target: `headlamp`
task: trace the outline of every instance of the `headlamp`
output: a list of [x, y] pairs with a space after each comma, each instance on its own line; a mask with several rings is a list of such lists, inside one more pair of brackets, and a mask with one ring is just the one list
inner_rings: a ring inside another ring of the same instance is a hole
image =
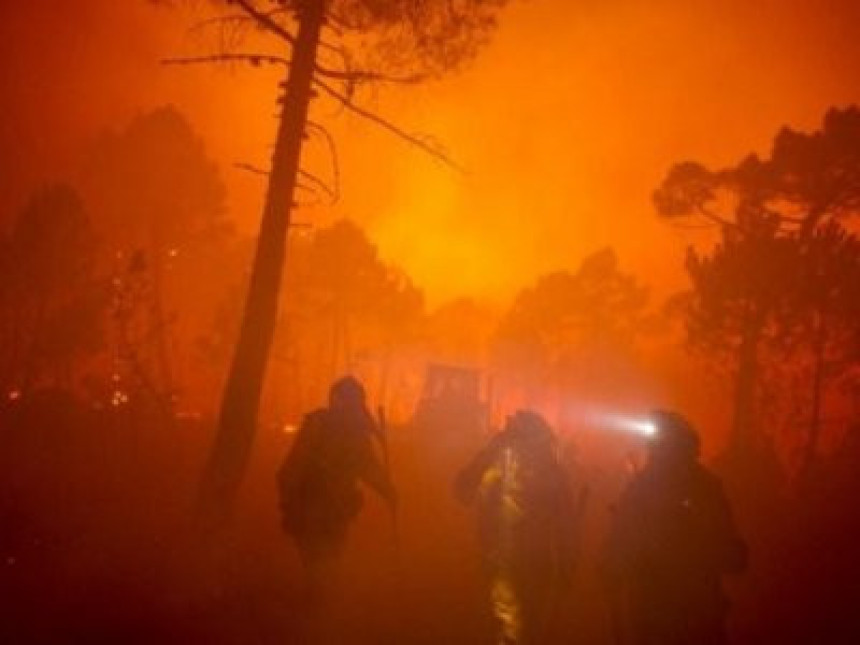
[[653, 437], [657, 435], [658, 431], [658, 426], [654, 420], [646, 419], [644, 420], [630, 420], [629, 425], [630, 429], [643, 436], [648, 437]]
[[649, 439], [653, 438], [659, 433], [659, 427], [657, 421], [653, 417], [637, 415], [628, 415], [620, 413], [611, 413], [603, 412], [595, 413], [593, 412], [587, 415], [588, 421], [596, 426], [614, 430], [620, 430], [627, 433], [632, 434]]

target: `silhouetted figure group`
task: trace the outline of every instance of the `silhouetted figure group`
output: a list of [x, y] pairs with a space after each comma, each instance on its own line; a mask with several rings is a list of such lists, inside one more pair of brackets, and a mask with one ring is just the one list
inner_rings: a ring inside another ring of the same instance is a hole
[[[699, 438], [689, 423], [677, 413], [656, 412], [647, 464], [632, 478], [617, 505], [606, 544], [604, 568], [612, 609], [613, 632], [617, 642], [639, 645], [719, 645], [725, 642], [725, 621], [728, 605], [722, 589], [722, 576], [746, 569], [746, 548], [733, 521], [731, 510], [718, 479], [698, 462]], [[475, 510], [488, 594], [500, 645], [542, 643], [573, 573], [577, 523], [567, 472], [560, 461], [555, 434], [539, 413], [518, 411], [456, 477], [454, 495]], [[309, 600], [319, 608], [351, 525], [362, 507], [360, 483], [371, 488], [394, 509], [397, 498], [384, 455], [385, 438], [367, 408], [364, 389], [356, 379], [347, 376], [331, 386], [329, 407], [307, 414], [278, 476], [283, 528], [293, 538], [307, 572]]]

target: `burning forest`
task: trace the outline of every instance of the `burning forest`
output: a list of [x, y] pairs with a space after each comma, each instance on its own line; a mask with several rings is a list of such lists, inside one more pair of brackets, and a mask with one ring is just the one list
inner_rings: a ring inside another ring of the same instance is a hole
[[93, 0], [40, 0], [0, 5], [4, 107], [0, 204], [0, 638], [3, 643], [244, 643], [793, 644], [858, 642], [860, 522], [852, 509], [860, 480], [860, 51], [854, 29], [860, 14], [854, 3], [742, 2], [503, 0]]

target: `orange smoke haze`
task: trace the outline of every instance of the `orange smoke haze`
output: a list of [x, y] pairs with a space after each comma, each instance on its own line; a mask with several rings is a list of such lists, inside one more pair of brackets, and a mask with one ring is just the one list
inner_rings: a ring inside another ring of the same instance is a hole
[[[0, 563], [0, 643], [245, 643], [249, 642], [488, 643], [500, 589], [557, 632], [541, 642], [608, 643], [646, 622], [703, 634], [731, 605], [730, 642], [804, 645], [858, 632], [855, 610], [860, 563], [860, 431], [860, 326], [855, 325], [860, 241], [842, 235], [837, 207], [819, 209], [832, 170], [856, 172], [856, 156], [822, 168], [796, 137], [770, 185], [745, 167], [738, 194], [720, 190], [719, 206], [779, 206], [779, 222], [737, 208], [739, 235], [725, 234], [721, 251], [699, 257], [695, 298], [671, 298], [690, 285], [684, 265], [687, 246], [712, 244], [721, 231], [684, 230], [658, 219], [651, 196], [674, 164], [692, 160], [714, 168], [734, 166], [752, 152], [765, 155], [780, 127], [818, 131], [829, 108], [860, 104], [860, 0], [508, 0], [492, 39], [468, 68], [424, 85], [359, 87], [354, 101], [418, 137], [431, 136], [463, 170], [457, 170], [320, 96], [310, 114], [336, 140], [341, 199], [296, 208], [281, 294], [268, 293], [280, 248], [260, 252], [250, 306], [244, 308], [267, 178], [255, 171], [269, 166], [283, 69], [269, 65], [164, 65], [163, 59], [218, 53], [215, 34], [193, 29], [226, 0], [0, 0]], [[491, 545], [486, 528], [511, 529], [485, 501], [467, 509], [452, 496], [457, 473], [514, 411], [539, 411], [552, 427], [569, 481], [524, 477], [518, 525]], [[310, 434], [295, 443], [305, 414], [326, 404], [330, 384], [346, 372], [359, 378], [380, 421], [379, 446], [399, 501], [395, 514], [369, 489], [340, 559], [333, 529], [353, 506], [353, 474], [388, 489], [351, 428], [340, 453], [332, 416], [310, 416]], [[677, 410], [699, 431], [702, 457], [724, 482], [680, 468], [661, 476], [663, 457], [642, 477], [633, 478], [651, 442], [629, 429], [655, 409]], [[653, 607], [636, 608], [638, 578], [608, 575], [630, 557], [607, 558], [609, 526], [628, 526], [615, 509], [640, 497], [659, 510], [652, 522], [629, 521], [631, 537], [671, 546], [653, 557]], [[720, 594], [716, 575], [743, 546], [705, 541], [726, 524], [725, 493], [750, 551], [750, 571]], [[326, 180], [333, 172], [325, 141], [310, 127], [301, 165]], [[520, 571], [513, 543], [533, 545], [534, 576], [496, 576], [491, 569]], [[311, 455], [308, 478], [278, 468], [285, 454]], [[703, 611], [659, 618], [685, 591]], [[853, 134], [858, 113], [845, 110], [827, 131]], [[301, 492], [279, 499], [275, 474]], [[308, 568], [295, 545], [325, 556]], [[666, 501], [646, 490], [655, 483], [678, 497]], [[845, 227], [860, 227], [860, 213], [846, 208]], [[769, 227], [790, 224], [805, 233], [776, 233]], [[838, 187], [838, 207], [857, 196]]]
[[[852, 1], [816, 3], [806, 0], [742, 2], [528, 0], [515, 2], [504, 15], [496, 38], [469, 70], [441, 82], [362, 95], [366, 103], [410, 130], [433, 134], [467, 170], [457, 174], [355, 117], [318, 110], [317, 119], [329, 125], [339, 144], [343, 199], [333, 208], [307, 208], [297, 218], [317, 224], [347, 215], [366, 225], [384, 256], [404, 267], [427, 292], [432, 304], [464, 294], [502, 301], [543, 271], [575, 267], [586, 254], [607, 244], [616, 248], [624, 266], [666, 291], [682, 283], [680, 264], [686, 239], [655, 218], [649, 196], [671, 163], [688, 158], [715, 164], [730, 163], [751, 150], [764, 151], [778, 127], [814, 128], [827, 107], [859, 101], [860, 45], [851, 32], [860, 11]], [[170, 102], [179, 107], [203, 135], [227, 182], [231, 215], [243, 231], [255, 231], [263, 186], [259, 178], [232, 167], [239, 160], [265, 166], [273, 133], [277, 70], [164, 67], [161, 57], [207, 51], [207, 43], [188, 34], [187, 27], [204, 14], [205, 4], [176, 10], [140, 2], [32, 0], [0, 7], [4, 106], [0, 142], [5, 152], [1, 200], [4, 216], [18, 208], [34, 185], [67, 173], [84, 141], [105, 127], [122, 125], [133, 114]]]

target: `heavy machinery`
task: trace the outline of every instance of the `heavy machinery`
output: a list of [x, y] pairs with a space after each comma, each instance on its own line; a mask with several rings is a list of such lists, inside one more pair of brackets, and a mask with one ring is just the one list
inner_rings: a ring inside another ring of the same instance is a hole
[[421, 432], [432, 434], [444, 443], [464, 441], [485, 435], [488, 430], [489, 401], [491, 394], [491, 384], [488, 380], [482, 393], [480, 370], [472, 368], [438, 363], [427, 364], [421, 395], [412, 422], [413, 426]]

